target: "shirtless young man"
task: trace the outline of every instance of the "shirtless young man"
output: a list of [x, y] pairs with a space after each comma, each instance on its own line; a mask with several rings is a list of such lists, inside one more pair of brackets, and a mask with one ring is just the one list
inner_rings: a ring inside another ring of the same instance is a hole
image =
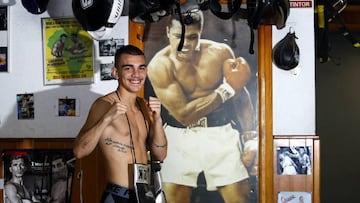
[[12, 174], [12, 178], [8, 181], [6, 182], [4, 186], [5, 198], [5, 203], [28, 203], [39, 202], [26, 187], [24, 184], [23, 180], [23, 176], [26, 171], [26, 168], [24, 158], [21, 156], [13, 156], [11, 157], [10, 158], [10, 165], [9, 170]]
[[[249, 190], [248, 173], [241, 159], [239, 132], [231, 126], [232, 117], [231, 98], [240, 95], [245, 99], [243, 107], [239, 106], [242, 110], [244, 118], [251, 118], [253, 111], [245, 86], [250, 76], [250, 67], [242, 57], [235, 58], [234, 53], [228, 45], [204, 39], [200, 39], [203, 26], [203, 15], [201, 11], [185, 13], [182, 18], [192, 18], [185, 27], [184, 44], [181, 51], [177, 50], [182, 35], [181, 24], [177, 14], [169, 17], [169, 22], [166, 28], [169, 45], [162, 49], [153, 57], [148, 66], [149, 70], [149, 78], [155, 93], [169, 113], [174, 118], [164, 121], [168, 124], [165, 129], [169, 144], [168, 156], [164, 161], [162, 169], [163, 184], [168, 203], [189, 203], [192, 189], [197, 186], [197, 180], [200, 173], [204, 172], [208, 190], [217, 190], [221, 195], [226, 203], [243, 203], [248, 202]], [[254, 126], [242, 126], [243, 130], [254, 130]]]
[[152, 159], [161, 161], [166, 157], [167, 151], [167, 143], [160, 114], [161, 104], [159, 100], [153, 97], [148, 102], [136, 96], [143, 86], [147, 73], [147, 67], [144, 54], [141, 50], [131, 45], [119, 48], [115, 55], [115, 67], [112, 68], [112, 74], [118, 81], [118, 88], [106, 95], [99, 98], [93, 103], [86, 121], [75, 140], [75, 145], [73, 150], [76, 158], [81, 158], [88, 155], [98, 146], [103, 154], [104, 160], [104, 165], [109, 183], [103, 195], [102, 202], [110, 203], [117, 202], [135, 202], [128, 193], [132, 193], [134, 181], [129, 181], [129, 172], [128, 167], [135, 163], [148, 164], [147, 146], [151, 151]]

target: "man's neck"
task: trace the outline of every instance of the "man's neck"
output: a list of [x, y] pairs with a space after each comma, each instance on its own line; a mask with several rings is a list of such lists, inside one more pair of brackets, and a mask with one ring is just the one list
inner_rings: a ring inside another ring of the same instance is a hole
[[120, 102], [125, 103], [125, 104], [129, 106], [128, 107], [132, 108], [136, 108], [136, 103], [137, 95], [135, 93], [131, 93], [126, 91], [124, 91], [121, 89], [117, 89], [116, 92], [116, 94]]
[[22, 177], [13, 177], [11, 182], [16, 183], [20, 185], [23, 185], [23, 181]]

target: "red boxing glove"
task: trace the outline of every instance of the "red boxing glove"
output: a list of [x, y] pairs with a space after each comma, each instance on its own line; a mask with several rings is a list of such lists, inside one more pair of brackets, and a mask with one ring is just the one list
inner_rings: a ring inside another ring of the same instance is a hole
[[237, 93], [245, 86], [249, 79], [251, 74], [250, 67], [246, 60], [241, 57], [239, 57], [235, 59], [228, 59], [224, 61], [223, 66], [223, 72], [225, 80], [234, 90]]

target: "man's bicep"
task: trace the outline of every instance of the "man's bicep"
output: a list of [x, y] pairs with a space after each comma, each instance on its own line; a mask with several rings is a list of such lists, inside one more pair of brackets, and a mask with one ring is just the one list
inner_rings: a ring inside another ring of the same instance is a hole
[[80, 132], [84, 132], [86, 131], [96, 124], [101, 118], [105, 113], [105, 109], [104, 105], [106, 105], [101, 103], [105, 101], [96, 101], [91, 107], [89, 111], [88, 116], [83, 127], [82, 127]]
[[168, 86], [158, 87], [154, 87], [155, 92], [157, 96], [160, 100], [162, 104], [168, 108], [170, 107], [170, 109], [168, 110], [173, 110], [171, 107], [175, 106], [182, 107], [180, 106], [185, 106], [186, 102], [186, 97], [180, 85], [174, 82], [167, 85]]

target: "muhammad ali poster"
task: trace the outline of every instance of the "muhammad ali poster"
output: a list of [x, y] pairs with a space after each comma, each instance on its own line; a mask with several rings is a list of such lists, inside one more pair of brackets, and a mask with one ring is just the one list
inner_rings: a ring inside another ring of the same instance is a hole
[[4, 179], [4, 198], [5, 202], [17, 202], [30, 203], [34, 202], [43, 203], [69, 203], [71, 199], [71, 193], [74, 169], [75, 165], [75, 159], [72, 153], [72, 149], [61, 149], [57, 150], [39, 149], [9, 149], [2, 152]]
[[162, 114], [164, 126], [168, 142], [168, 151], [167, 156], [162, 165], [161, 172], [164, 183], [163, 186], [168, 202], [197, 203], [220, 203], [232, 200], [254, 203], [258, 202], [258, 140], [257, 107], [258, 101], [257, 74], [257, 54], [249, 54], [250, 32], [246, 20], [236, 17], [225, 20], [217, 17], [209, 10], [192, 9], [183, 12], [182, 21], [177, 13], [163, 17], [158, 21], [149, 23], [144, 35], [145, 47], [145, 53], [148, 63], [148, 78], [145, 84], [145, 98], [152, 96], [158, 97], [162, 104]]

